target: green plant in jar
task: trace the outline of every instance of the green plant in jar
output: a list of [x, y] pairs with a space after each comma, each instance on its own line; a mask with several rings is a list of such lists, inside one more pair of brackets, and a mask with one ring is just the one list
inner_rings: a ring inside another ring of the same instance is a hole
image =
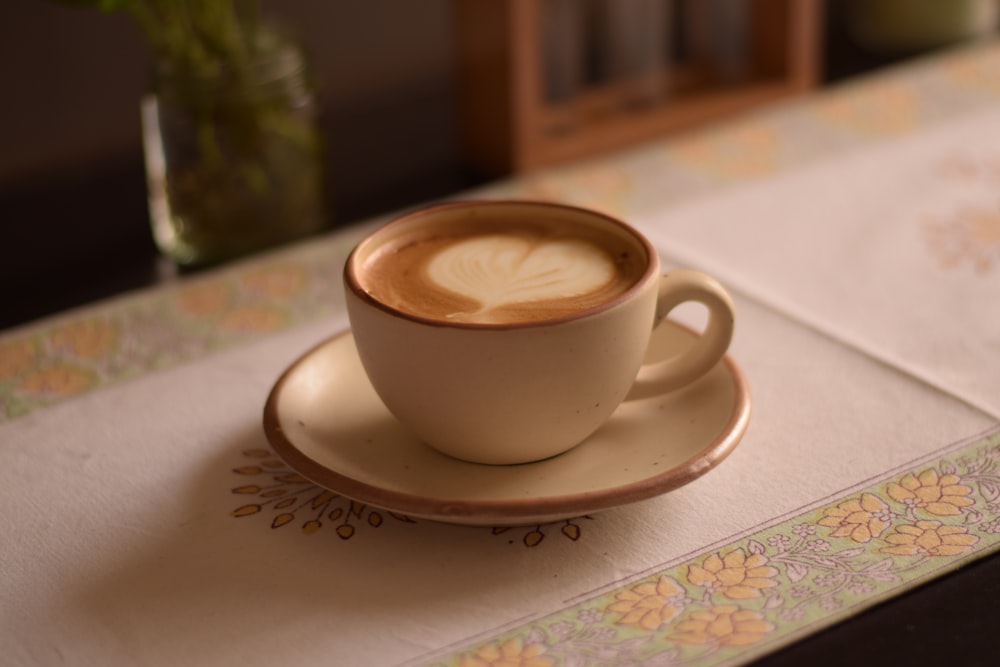
[[316, 104], [302, 49], [293, 37], [262, 18], [258, 0], [59, 0], [66, 4], [128, 13], [141, 28], [151, 52], [153, 93], [141, 104], [152, 232], [161, 251], [182, 266], [200, 266], [220, 262], [314, 233], [326, 226], [323, 186], [323, 141], [316, 122]]

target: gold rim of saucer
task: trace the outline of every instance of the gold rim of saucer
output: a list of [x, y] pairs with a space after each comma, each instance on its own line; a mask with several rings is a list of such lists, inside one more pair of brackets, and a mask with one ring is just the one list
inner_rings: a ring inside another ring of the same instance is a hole
[[[468, 463], [441, 454], [409, 435], [382, 405], [364, 375], [349, 330], [322, 341], [297, 359], [276, 381], [263, 408], [263, 428], [272, 447], [294, 470], [318, 485], [357, 501], [412, 517], [468, 525], [523, 525], [580, 516], [648, 499], [682, 487], [713, 469], [735, 449], [748, 426], [751, 404], [748, 382], [739, 366], [728, 355], [709, 375], [672, 394], [623, 404], [604, 427], [573, 450], [543, 461], [505, 466]], [[698, 335], [669, 320], [656, 330], [692, 338]], [[685, 429], [695, 429], [699, 435], [681, 436]]]

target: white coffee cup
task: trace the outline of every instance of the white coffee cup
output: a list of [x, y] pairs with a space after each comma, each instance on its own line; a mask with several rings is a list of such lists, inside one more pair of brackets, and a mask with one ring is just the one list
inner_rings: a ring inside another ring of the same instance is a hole
[[[367, 377], [391, 413], [425, 443], [453, 457], [477, 463], [514, 464], [544, 459], [572, 449], [603, 424], [622, 401], [639, 399], [675, 390], [701, 377], [723, 358], [733, 335], [734, 311], [730, 296], [715, 279], [698, 271], [677, 270], [662, 275], [657, 251], [645, 237], [624, 223], [599, 212], [554, 203], [502, 200], [442, 203], [404, 214], [371, 233], [354, 248], [344, 269], [345, 294], [353, 335]], [[703, 303], [709, 312], [705, 331], [692, 348], [677, 357], [645, 366], [643, 361], [653, 328], [676, 306], [688, 300]]]

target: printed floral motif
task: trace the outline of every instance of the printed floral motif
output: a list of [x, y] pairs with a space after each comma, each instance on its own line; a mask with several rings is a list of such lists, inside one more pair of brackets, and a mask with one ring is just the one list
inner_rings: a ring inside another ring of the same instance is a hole
[[67, 363], [59, 363], [28, 373], [18, 385], [18, 389], [24, 393], [47, 397], [63, 397], [78, 394], [90, 388], [96, 384], [96, 379], [92, 373], [85, 369]]
[[184, 314], [197, 317], [211, 316], [223, 312], [231, 302], [234, 296], [232, 290], [224, 281], [207, 281], [206, 282], [196, 283], [177, 291], [173, 298], [173, 302], [178, 311]]
[[961, 479], [953, 474], [939, 475], [938, 471], [932, 468], [922, 471], [919, 475], [907, 474], [897, 482], [891, 482], [887, 487], [887, 493], [892, 499], [904, 504], [909, 508], [916, 508], [937, 516], [959, 516], [962, 510], [974, 504], [974, 500], [969, 497], [973, 488], [960, 483]]
[[545, 647], [536, 643], [525, 645], [517, 637], [497, 645], [489, 645], [482, 647], [472, 654], [462, 656], [457, 663], [458, 667], [551, 667], [555, 664], [552, 659], [544, 655]]
[[[415, 520], [402, 514], [382, 510], [344, 497], [318, 486], [294, 471], [270, 450], [261, 448], [245, 450], [241, 455], [250, 461], [232, 468], [235, 474], [253, 479], [231, 489], [232, 494], [252, 499], [229, 512], [232, 517], [239, 518], [271, 513], [271, 528], [276, 529], [299, 522], [301, 533], [311, 536], [327, 525], [332, 525], [337, 536], [345, 541], [353, 538], [360, 529], [379, 528], [389, 519], [402, 524], [417, 524]], [[490, 529], [493, 535], [503, 535], [523, 531], [519, 541], [526, 547], [538, 547], [554, 526], [560, 526], [559, 533], [573, 541], [578, 541], [583, 533], [579, 523], [592, 517], [581, 517], [552, 524], [544, 524], [526, 528], [497, 527]], [[509, 544], [516, 544], [518, 540], [510, 539]]]
[[1000, 267], [1000, 201], [986, 206], [966, 207], [954, 213], [953, 217], [930, 219], [926, 225], [926, 241], [943, 269], [952, 269], [969, 264], [978, 275], [989, 274]]
[[986, 276], [1000, 268], [1000, 170], [1000, 155], [994, 152], [978, 153], [965, 152], [947, 157], [936, 166], [936, 174], [966, 202], [957, 209], [932, 216], [924, 221], [924, 233], [927, 246], [942, 269], [949, 270], [971, 267], [975, 275]]
[[815, 103], [814, 110], [817, 117], [835, 126], [870, 136], [890, 136], [909, 131], [920, 122], [920, 98], [910, 85], [900, 82], [881, 82], [877, 85], [866, 84], [864, 88], [846, 89], [830, 95]]
[[238, 271], [222, 271], [195, 277], [178, 287], [118, 300], [38, 326], [26, 334], [0, 339], [0, 422], [25, 415], [34, 410], [96, 388], [196, 359], [212, 351], [328, 315], [341, 290], [336, 273], [354, 238], [346, 237], [319, 241], [298, 251], [294, 263], [286, 258], [256, 262]]
[[234, 468], [234, 472], [241, 476], [254, 477], [253, 483], [243, 484], [232, 489], [232, 493], [243, 496], [256, 496], [254, 501], [239, 506], [230, 513], [233, 517], [240, 518], [260, 514], [269, 508], [273, 513], [271, 528], [277, 529], [301, 520], [300, 529], [307, 536], [318, 531], [329, 521], [338, 537], [345, 540], [353, 538], [360, 525], [378, 529], [387, 517], [403, 523], [415, 523], [411, 518], [398, 514], [374, 509], [321, 488], [287, 467], [285, 463], [267, 449], [252, 449], [243, 452], [244, 457], [251, 459], [251, 463]]
[[774, 172], [779, 165], [782, 142], [780, 134], [772, 127], [758, 121], [728, 128], [723, 131], [704, 132], [685, 139], [670, 147], [667, 152], [668, 157], [688, 167], [710, 172], [727, 179], [743, 179], [762, 176]]
[[636, 625], [646, 630], [654, 630], [675, 619], [689, 601], [685, 590], [672, 577], [661, 576], [654, 582], [644, 582], [616, 594], [617, 602], [608, 607], [606, 611], [624, 614], [617, 622], [620, 625]]
[[960, 86], [979, 90], [996, 95], [1000, 93], [1000, 79], [995, 75], [1000, 68], [1000, 58], [995, 54], [985, 54], [979, 50], [970, 53], [960, 52], [943, 62], [941, 69], [942, 74], [952, 82]]
[[969, 534], [965, 527], [950, 525], [943, 525], [940, 521], [922, 520], [915, 523], [897, 527], [895, 533], [888, 536], [885, 540], [890, 546], [879, 549], [883, 553], [907, 556], [919, 555], [931, 557], [963, 555], [979, 542], [979, 538]]
[[[560, 535], [572, 541], [578, 541], [582, 534], [581, 524], [582, 520], [594, 520], [589, 516], [584, 516], [549, 524], [541, 524], [526, 530], [521, 539], [522, 544], [527, 547], [536, 547], [540, 545], [554, 526], [560, 525]], [[495, 535], [506, 534], [517, 529], [507, 526], [491, 528], [491, 532]], [[514, 544], [516, 540], [510, 539], [509, 543]]]
[[285, 263], [277, 265], [251, 269], [245, 274], [240, 277], [241, 284], [247, 291], [271, 299], [287, 299], [296, 297], [304, 290], [308, 280], [308, 275], [303, 268], [294, 264]]
[[15, 339], [0, 343], [0, 381], [16, 377], [28, 371], [34, 364], [37, 357], [37, 345], [30, 339]]
[[64, 352], [81, 359], [99, 359], [108, 355], [117, 342], [117, 331], [111, 323], [105, 320], [95, 318], [77, 321], [56, 328], [49, 335], [49, 342], [53, 351], [57, 353]]
[[556, 171], [546, 171], [528, 175], [516, 186], [517, 192], [512, 194], [520, 198], [555, 201], [599, 210], [612, 215], [624, 215], [626, 211], [626, 201], [632, 190], [632, 180], [628, 174], [621, 169], [588, 164], [583, 168], [575, 170], [572, 166]]
[[688, 567], [687, 579], [694, 585], [721, 592], [728, 599], [744, 599], [761, 597], [762, 591], [777, 585], [775, 578], [778, 573], [777, 569], [768, 565], [768, 559], [760, 553], [753, 553], [748, 557], [742, 549], [735, 549], [724, 556], [714, 553], [709, 556], [699, 565], [692, 565]]
[[[809, 510], [685, 562], [673, 563], [637, 581], [625, 583], [504, 634], [456, 655], [471, 659], [484, 649], [490, 659], [503, 655], [500, 647], [509, 646], [512, 655], [523, 647], [534, 647], [531, 654], [565, 665], [614, 664], [714, 665], [740, 659], [784, 642], [802, 630], [920, 582], [928, 564], [965, 558], [1000, 547], [1000, 431], [999, 427], [975, 442], [957, 446], [934, 465], [922, 465], [891, 475], [864, 488], [851, 490], [824, 506]], [[455, 655], [429, 665], [507, 664], [462, 662]]]
[[747, 646], [758, 642], [775, 629], [775, 625], [766, 621], [761, 613], [744, 609], [734, 605], [712, 606], [706, 610], [694, 612], [676, 626], [677, 632], [671, 635], [672, 639], [680, 643], [702, 645], [710, 644], [724, 647], [737, 646]]
[[288, 323], [289, 318], [283, 310], [270, 306], [262, 306], [249, 305], [236, 308], [224, 314], [219, 320], [220, 326], [229, 331], [252, 333], [258, 333], [278, 330], [285, 327]]
[[819, 525], [836, 528], [830, 535], [834, 537], [849, 537], [853, 542], [868, 543], [872, 538], [880, 536], [890, 524], [893, 515], [888, 505], [879, 497], [870, 493], [864, 493], [860, 497], [848, 500], [825, 510], [825, 516], [818, 521]]

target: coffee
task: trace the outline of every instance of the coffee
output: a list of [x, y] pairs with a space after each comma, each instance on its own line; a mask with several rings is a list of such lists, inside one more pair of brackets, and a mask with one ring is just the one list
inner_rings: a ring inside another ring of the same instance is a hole
[[[358, 356], [375, 391], [394, 417], [418, 438], [443, 453], [475, 463], [513, 464], [544, 459], [569, 450], [600, 427], [624, 399], [653, 397], [683, 387], [711, 370], [724, 355], [734, 330], [732, 301], [715, 279], [699, 272], [679, 270], [663, 275], [655, 248], [638, 232], [604, 213], [552, 203], [509, 200], [440, 203], [404, 214], [369, 234], [351, 251], [344, 268], [345, 299]], [[643, 365], [656, 322], [678, 305], [693, 301], [705, 305], [710, 315], [704, 333], [693, 345], [667, 360]]]
[[610, 301], [626, 292], [643, 274], [648, 263], [643, 246], [621, 232], [556, 220], [486, 220], [470, 217], [417, 228], [389, 239], [369, 256], [359, 276], [362, 288], [377, 300], [400, 311], [425, 318], [453, 322], [485, 324], [503, 324], [547, 320], [585, 311]]

